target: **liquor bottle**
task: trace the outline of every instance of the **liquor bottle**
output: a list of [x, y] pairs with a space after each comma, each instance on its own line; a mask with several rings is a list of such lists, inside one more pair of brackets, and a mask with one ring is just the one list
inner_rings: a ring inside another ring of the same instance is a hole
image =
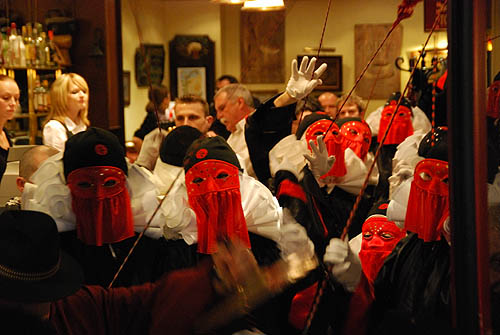
[[10, 62], [10, 66], [19, 66], [20, 64], [19, 43], [18, 45], [17, 32], [16, 25], [14, 22], [10, 24], [12, 25], [11, 26], [9, 38], [9, 46]]
[[37, 66], [46, 66], [45, 47], [45, 40], [42, 35], [42, 25], [39, 23], [36, 24], [38, 35], [36, 38], [36, 44], [35, 42], [37, 58], [36, 61]]
[[54, 37], [53, 30], [49, 30], [47, 36], [48, 34], [48, 39], [47, 43], [49, 47], [49, 50], [50, 56], [49, 66], [54, 66], [58, 64], [58, 57], [56, 47], [53, 41], [53, 35]]
[[42, 81], [43, 95], [43, 99], [45, 110], [46, 111], [48, 111], [50, 108], [50, 104], [51, 106], [50, 99], [49, 88], [48, 79], [47, 81], [46, 79]]
[[25, 26], [23, 26], [23, 37], [26, 50], [26, 62], [27, 66], [35, 66], [36, 53], [34, 41], [32, 38], [32, 28], [31, 23], [29, 23]]
[[26, 48], [23, 40], [23, 36], [22, 35], [18, 35], [17, 38], [17, 43], [19, 50], [19, 66], [22, 67], [26, 67]]
[[43, 88], [40, 83], [40, 77], [36, 75], [35, 83], [35, 87], [33, 91], [34, 103], [34, 108], [36, 112], [40, 112], [45, 110], [44, 99], [44, 95]]
[[51, 55], [50, 51], [49, 42], [47, 36], [45, 32], [43, 32], [41, 33], [44, 43], [44, 50], [43, 48], [45, 62], [44, 66], [51, 66], [52, 64], [51, 59]]

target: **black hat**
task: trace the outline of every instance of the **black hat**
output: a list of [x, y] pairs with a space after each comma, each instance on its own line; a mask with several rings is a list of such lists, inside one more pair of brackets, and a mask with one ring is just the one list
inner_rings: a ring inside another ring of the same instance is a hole
[[176, 166], [181, 167], [183, 166], [183, 160], [189, 147], [194, 141], [202, 136], [202, 134], [198, 129], [185, 125], [187, 126], [181, 126], [174, 129], [166, 136], [161, 145], [160, 150], [160, 157], [162, 162]]
[[[386, 102], [385, 105], [386, 106], [393, 104], [396, 105], [399, 100], [401, 96], [401, 92], [397, 91], [392, 93]], [[412, 107], [410, 101], [405, 97], [404, 96], [401, 102], [401, 106], [404, 106], [410, 109], [411, 111]], [[395, 103], [393, 102], [394, 100], [395, 102]]]
[[493, 81], [500, 81], [500, 71], [499, 71], [494, 78]]
[[120, 144], [117, 137], [112, 133], [106, 130], [94, 127], [90, 127], [88, 130], [75, 134], [68, 139], [65, 145], [65, 149], [63, 159], [65, 178], [71, 172], [79, 168], [97, 166], [110, 166], [119, 168], [127, 174], [128, 171], [126, 162], [124, 149]]
[[383, 200], [376, 202], [371, 208], [368, 213], [367, 218], [374, 215], [385, 216], [387, 216], [387, 210], [389, 203], [389, 201], [387, 200]]
[[447, 127], [438, 127], [429, 132], [420, 142], [418, 151], [418, 155], [425, 158], [431, 158], [440, 160], [444, 161], [448, 161], [447, 131]]
[[316, 122], [320, 120], [326, 119], [327, 120], [332, 120], [329, 115], [322, 113], [312, 113], [304, 118], [300, 123], [297, 129], [296, 133], [296, 137], [297, 139], [301, 139], [303, 135], [306, 131], [309, 126]]
[[194, 165], [202, 161], [211, 159], [223, 161], [227, 162], [235, 166], [239, 169], [241, 169], [238, 159], [235, 153], [232, 149], [222, 137], [218, 136], [214, 137], [202, 138], [194, 141], [188, 149], [183, 164], [186, 172]]
[[0, 216], [0, 299], [11, 301], [29, 303], [54, 301], [72, 294], [81, 287], [83, 280], [83, 273], [78, 263], [69, 256], [60, 250], [58, 233], [56, 224], [50, 216], [41, 212], [29, 211], [13, 211], [4, 211]]
[[356, 117], [350, 117], [346, 118], [338, 119], [334, 122], [338, 125], [339, 129], [344, 124], [351, 121], [355, 121], [362, 122], [362, 120], [360, 118]]

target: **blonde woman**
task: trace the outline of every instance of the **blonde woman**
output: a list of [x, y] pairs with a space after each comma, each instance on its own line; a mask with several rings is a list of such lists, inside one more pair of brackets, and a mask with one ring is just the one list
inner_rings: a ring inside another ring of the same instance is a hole
[[89, 91], [88, 86], [84, 78], [75, 73], [68, 73], [60, 76], [53, 82], [50, 92], [51, 108], [43, 129], [43, 140], [44, 144], [55, 148], [60, 151], [64, 151], [65, 143], [69, 137], [75, 134], [86, 130], [90, 123], [87, 117], [88, 111]]
[[4, 127], [8, 120], [12, 119], [16, 110], [19, 106], [20, 92], [19, 88], [15, 80], [5, 75], [0, 75], [0, 180], [1, 180], [6, 168], [7, 163], [7, 159], [9, 148], [13, 145]]

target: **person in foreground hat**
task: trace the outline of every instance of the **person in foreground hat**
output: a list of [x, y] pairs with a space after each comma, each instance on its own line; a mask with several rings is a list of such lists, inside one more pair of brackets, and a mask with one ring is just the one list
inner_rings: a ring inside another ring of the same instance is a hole
[[[80, 262], [84, 270], [86, 283], [107, 286], [135, 241], [136, 235], [141, 232], [152, 214], [157, 203], [155, 186], [142, 169], [134, 165], [128, 165], [124, 157], [124, 150], [115, 135], [105, 130], [91, 127], [86, 131], [74, 135], [66, 143], [64, 154], [55, 155], [46, 160], [32, 176], [32, 183], [26, 183], [23, 198], [24, 209], [30, 209], [44, 212], [54, 217], [61, 235], [62, 247]], [[156, 279], [155, 271], [157, 240], [161, 235], [159, 224], [154, 218], [152, 224], [140, 241], [116, 282], [118, 286], [144, 283]]]
[[[59, 237], [54, 219], [39, 211], [5, 211], [0, 217], [0, 305], [15, 316], [32, 315], [44, 321], [45, 326], [52, 328], [54, 334], [160, 334], [168, 330], [168, 334], [191, 334], [194, 329], [208, 329], [213, 326], [219, 326], [231, 318], [245, 312], [245, 307], [251, 307], [260, 300], [280, 290], [287, 280], [286, 272], [277, 267], [264, 271], [273, 271], [268, 274], [260, 271], [250, 253], [236, 243], [222, 246], [217, 254], [196, 268], [170, 273], [156, 282], [125, 288], [106, 289], [96, 286], [82, 286], [83, 274], [79, 264], [59, 248]], [[248, 294], [247, 306], [225, 311], [224, 317], [218, 318], [215, 312], [224, 310], [224, 306], [241, 301], [241, 294]], [[223, 307], [212, 309], [216, 299], [221, 299]], [[20, 324], [16, 328], [21, 331], [25, 325]], [[274, 278], [271, 283], [262, 278]]]

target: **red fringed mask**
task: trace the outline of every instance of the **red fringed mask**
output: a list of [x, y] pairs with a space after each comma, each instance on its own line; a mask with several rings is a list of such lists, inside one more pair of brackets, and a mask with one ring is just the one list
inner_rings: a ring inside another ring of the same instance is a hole
[[72, 195], [72, 207], [76, 217], [77, 233], [78, 238], [88, 245], [102, 246], [104, 244], [119, 242], [134, 235], [133, 219], [129, 195], [126, 185], [126, 177], [124, 172], [119, 168], [108, 166], [98, 166], [75, 169], [67, 176], [67, 183]]
[[317, 137], [321, 135], [324, 135], [332, 123], [333, 121], [325, 119], [323, 119], [315, 122], [310, 125], [307, 129], [305, 133], [305, 137], [307, 142], [308, 148], [311, 152], [311, 148], [309, 142], [310, 140], [314, 141], [314, 144], [317, 145]]
[[497, 82], [492, 83], [488, 89], [487, 115], [497, 120], [500, 116], [500, 81], [495, 81]]
[[[412, 118], [412, 112], [408, 107], [400, 105], [397, 112], [383, 145], [395, 144], [399, 144], [405, 140], [409, 136], [413, 134]], [[391, 104], [384, 107], [380, 121], [378, 135], [377, 140], [379, 144], [382, 140], [383, 136], [389, 124], [391, 118], [394, 112], [396, 107], [396, 102], [391, 100]]]
[[343, 124], [340, 129], [340, 132], [343, 137], [343, 149], [349, 148], [355, 152], [357, 156], [361, 158], [364, 161], [369, 150], [371, 142], [371, 131], [369, 127], [365, 122], [361, 121], [350, 121]]
[[242, 241], [250, 249], [250, 242], [245, 219], [241, 203], [241, 199], [239, 177], [239, 171], [237, 167], [227, 162], [213, 159], [208, 159], [195, 164], [186, 173], [185, 178], [189, 202], [197, 217], [198, 243], [198, 252], [207, 254], [211, 254], [217, 252], [217, 242], [236, 237]]
[[393, 222], [388, 220], [386, 216], [380, 215], [375, 215], [368, 218], [364, 223], [362, 229], [363, 238], [359, 255], [363, 271], [370, 284], [373, 284], [374, 281], [387, 256], [391, 253], [393, 249], [400, 239], [404, 237], [406, 233], [405, 229], [401, 229]]
[[329, 155], [335, 156], [335, 162], [333, 166], [327, 174], [322, 177], [329, 176], [340, 177], [344, 176], [347, 172], [345, 164], [345, 159], [343, 146], [343, 137], [340, 133], [340, 129], [336, 123], [333, 123], [330, 129], [326, 135], [325, 134], [324, 141]]
[[405, 228], [409, 231], [416, 233], [422, 239], [426, 242], [439, 240], [444, 220], [448, 217], [449, 213], [448, 166], [448, 162], [435, 159], [425, 159], [417, 164], [414, 174], [414, 179], [411, 186], [405, 221]]

